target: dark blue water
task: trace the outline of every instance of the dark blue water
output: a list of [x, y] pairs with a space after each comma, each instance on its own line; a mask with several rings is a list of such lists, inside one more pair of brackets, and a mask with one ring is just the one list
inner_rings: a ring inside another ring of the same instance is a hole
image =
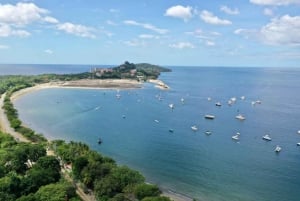
[[[145, 84], [143, 89], [129, 90], [57, 89], [46, 89], [24, 95], [15, 102], [21, 118], [25, 123], [34, 129], [52, 139], [58, 138], [68, 140], [81, 141], [89, 144], [94, 149], [117, 160], [121, 164], [125, 164], [142, 172], [150, 182], [154, 182], [162, 187], [193, 197], [209, 201], [268, 201], [299, 200], [300, 192], [300, 147], [295, 146], [300, 140], [300, 135], [296, 133], [300, 128], [300, 69], [248, 68], [206, 68], [178, 67], [173, 68], [173, 72], [162, 74], [160, 78], [170, 86], [171, 90], [163, 91], [155, 88], [150, 84]], [[230, 137], [237, 132], [241, 133], [239, 143], [235, 142]], [[271, 134], [272, 142], [262, 141], [262, 136], [267, 133]], [[227, 102], [231, 97], [236, 97], [238, 101], [233, 105], [228, 107]], [[246, 121], [240, 121], [234, 118], [240, 112], [246, 117]], [[217, 117], [213, 120], [204, 120], [204, 114], [212, 114]], [[275, 145], [280, 145], [283, 150], [278, 154], [274, 153]], [[199, 129], [196, 133], [190, 128], [196, 124]], [[252, 105], [251, 101], [261, 100], [261, 104]], [[203, 133], [207, 130], [212, 130], [212, 135], [208, 136]], [[99, 137], [104, 141], [100, 146], [96, 143]], [[223, 103], [221, 107], [214, 106], [216, 101]], [[172, 111], [169, 106], [170, 102], [176, 106]], [[116, 98], [117, 93], [121, 94], [121, 99]], [[240, 96], [246, 96], [245, 100], [241, 100]], [[213, 101], [208, 101], [206, 97], [211, 97]], [[169, 128], [174, 129], [173, 133], [169, 132]], [[162, 97], [162, 101], [158, 101], [158, 96]], [[181, 98], [185, 100], [183, 105]]]

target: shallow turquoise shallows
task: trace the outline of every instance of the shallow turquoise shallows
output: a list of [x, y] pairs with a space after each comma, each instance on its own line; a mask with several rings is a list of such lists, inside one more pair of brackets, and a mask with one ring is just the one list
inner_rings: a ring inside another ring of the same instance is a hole
[[[127, 165], [142, 172], [146, 177], [148, 181], [158, 184], [161, 188], [170, 190], [206, 201], [298, 201], [300, 196], [300, 147], [295, 145], [300, 141], [300, 135], [296, 133], [300, 128], [300, 69], [270, 68], [219, 68], [173, 67], [173, 73], [163, 73], [159, 78], [172, 88], [168, 90], [159, 90], [152, 85], [146, 83], [142, 89], [124, 90], [66, 89], [45, 89], [27, 94], [16, 100], [15, 105], [23, 122], [38, 132], [44, 134], [47, 138], [80, 141], [88, 144], [91, 148], [115, 159], [118, 163]], [[266, 141], [261, 138], [268, 133], [272, 141]], [[215, 115], [215, 119], [204, 119], [206, 114]], [[277, 144], [283, 149], [277, 154], [274, 150]], [[235, 118], [239, 113], [247, 119], [241, 120]], [[239, 140], [231, 139], [238, 132], [240, 133]], [[99, 138], [103, 139], [101, 146], [97, 142]], [[215, 102], [220, 102], [223, 106], [216, 106]], [[121, 99], [116, 98], [116, 94], [121, 94]], [[174, 109], [169, 108], [169, 104], [174, 104]], [[191, 129], [192, 126], [198, 127], [197, 131]], [[228, 105], [229, 100], [236, 103]], [[209, 136], [205, 131], [211, 131]], [[241, 96], [246, 96], [242, 101]]]

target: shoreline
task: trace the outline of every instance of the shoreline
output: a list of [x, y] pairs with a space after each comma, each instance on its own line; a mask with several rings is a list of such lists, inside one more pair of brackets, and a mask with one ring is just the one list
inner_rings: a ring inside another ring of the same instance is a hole
[[[71, 84], [75, 84], [75, 87], [74, 85], [66, 84], [66, 82], [52, 82], [43, 84], [39, 84], [34, 86], [19, 90], [12, 94], [11, 99], [12, 103], [13, 102], [24, 95], [28, 93], [34, 92], [39, 90], [53, 88], [70, 88], [89, 89], [140, 89], [142, 84], [136, 81], [130, 82], [128, 83], [132, 83], [134, 84], [138, 83], [140, 87], [124, 87], [124, 86], [119, 88], [113, 87], [108, 87], [107, 82], [105, 83], [105, 87], [99, 85], [95, 86], [79, 86], [80, 82], [75, 81], [76, 83], [72, 82]], [[193, 199], [186, 196], [182, 194], [177, 193], [171, 190], [161, 189], [162, 191], [162, 196], [164, 196], [168, 197], [173, 201], [192, 201]], [[9, 123], [7, 122], [1, 122], [4, 123], [3, 128], [7, 128], [10, 127]], [[157, 82], [149, 81], [151, 83], [163, 83], [162, 81], [158, 80]], [[8, 133], [15, 137], [16, 139], [16, 135], [12, 133]], [[47, 137], [46, 140], [51, 141], [51, 138]], [[125, 83], [119, 81], [118, 84], [120, 84]], [[29, 126], [22, 123], [24, 126], [29, 127]], [[166, 89], [165, 87], [163, 88], [157, 87], [161, 89]], [[2, 110], [4, 109], [0, 108], [1, 112], [4, 111]], [[19, 140], [23, 140], [24, 136]], [[2, 125], [1, 124], [1, 128], [2, 130]], [[117, 82], [113, 82], [114, 84]], [[111, 80], [108, 81], [111, 82]], [[18, 136], [17, 139], [19, 139]], [[128, 80], [131, 81], [133, 80]], [[6, 114], [5, 117], [6, 119]]]

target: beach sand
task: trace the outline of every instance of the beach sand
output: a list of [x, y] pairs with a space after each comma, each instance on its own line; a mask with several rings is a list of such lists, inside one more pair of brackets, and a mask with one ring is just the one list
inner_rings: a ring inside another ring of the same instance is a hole
[[[108, 88], [115, 89], [126, 89], [141, 88], [143, 83], [133, 80], [121, 80], [81, 80], [62, 82], [52, 82], [43, 84], [39, 84], [32, 87], [26, 88], [18, 91], [12, 94], [11, 98], [12, 102], [24, 95], [38, 90], [50, 88], [77, 88], [110, 89]], [[5, 95], [2, 95], [0, 105], [1, 106], [0, 111], [0, 126], [1, 130], [11, 134], [13, 136], [21, 141], [29, 142], [28, 140], [20, 134], [16, 132], [11, 128], [6, 116], [2, 108], [3, 100]], [[192, 201], [192, 199], [182, 195], [175, 193], [172, 191], [163, 191], [162, 195], [168, 197], [174, 201]], [[155, 84], [157, 88], [164, 89], [168, 89], [169, 87], [159, 80], [149, 80], [149, 82]]]

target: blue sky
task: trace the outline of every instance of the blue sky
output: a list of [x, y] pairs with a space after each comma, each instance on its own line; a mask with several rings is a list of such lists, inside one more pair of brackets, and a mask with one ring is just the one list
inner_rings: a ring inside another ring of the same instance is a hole
[[225, 66], [300, 67], [300, 0], [217, 0], [211, 1], [189, 0], [132, 0], [128, 1], [120, 0], [103, 1], [99, 0], [74, 0], [70, 1], [52, 0], [27, 0], [11, 1], [0, 0], [0, 63], [55, 64], [120, 64], [127, 60], [134, 63], [145, 62], [162, 65], [195, 66]]

